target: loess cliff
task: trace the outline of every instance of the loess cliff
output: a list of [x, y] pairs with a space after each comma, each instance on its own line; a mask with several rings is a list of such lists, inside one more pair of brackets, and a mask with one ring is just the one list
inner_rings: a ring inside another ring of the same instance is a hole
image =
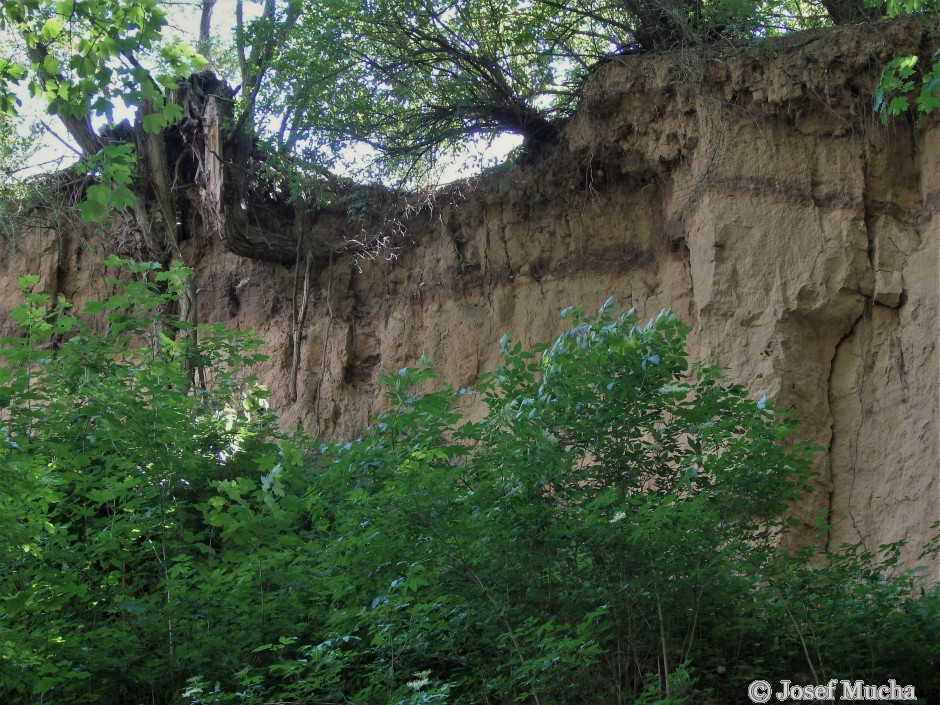
[[[624, 57], [600, 65], [585, 89], [581, 106], [564, 127], [564, 143], [524, 164], [430, 192], [368, 204], [357, 219], [335, 206], [307, 219], [304, 236], [322, 246], [308, 266], [279, 262], [259, 248], [256, 258], [237, 255], [218, 237], [193, 234], [182, 251], [197, 273], [199, 318], [256, 330], [270, 358], [259, 372], [286, 424], [329, 437], [352, 437], [383, 404], [377, 377], [430, 355], [444, 380], [463, 388], [498, 363], [498, 339], [507, 331], [526, 343], [551, 340], [563, 327], [558, 310], [575, 303], [594, 309], [609, 297], [648, 318], [669, 307], [692, 326], [691, 351], [727, 367], [729, 377], [797, 412], [803, 436], [820, 445], [818, 491], [796, 510], [808, 538], [812, 517], [822, 515], [834, 523], [826, 545], [863, 542], [870, 550], [888, 541], [910, 540], [909, 556], [916, 556], [940, 515], [940, 368], [937, 313], [940, 283], [940, 122], [899, 118], [883, 127], [872, 111], [874, 86], [886, 61], [902, 53], [930, 54], [940, 41], [914, 20], [796, 34], [747, 48], [724, 47], [659, 56]], [[16, 277], [27, 272], [42, 274], [41, 288], [81, 301], [104, 291], [103, 257], [120, 246], [119, 234], [77, 229], [25, 233], [0, 258], [0, 334], [12, 332], [5, 313], [16, 303]], [[306, 317], [296, 325], [305, 272], [309, 274]], [[351, 241], [372, 242], [385, 237], [382, 249], [358, 250]], [[290, 397], [297, 341], [296, 401]]]

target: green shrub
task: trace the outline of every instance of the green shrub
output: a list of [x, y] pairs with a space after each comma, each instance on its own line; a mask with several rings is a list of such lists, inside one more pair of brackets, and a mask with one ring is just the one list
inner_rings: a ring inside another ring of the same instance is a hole
[[[356, 442], [324, 446], [307, 499], [316, 528], [308, 561], [310, 621], [321, 620], [313, 642], [292, 631], [290, 642], [266, 646], [273, 656], [263, 700], [392, 703], [445, 699], [455, 703], [510, 702], [570, 703], [631, 702], [642, 693], [676, 700], [677, 687], [692, 697], [697, 653], [718, 650], [710, 659], [729, 658], [711, 638], [747, 603], [785, 523], [779, 519], [787, 501], [801, 495], [809, 473], [805, 447], [780, 445], [790, 426], [774, 416], [766, 401], [752, 402], [742, 387], [724, 383], [714, 368], [686, 363], [684, 326], [668, 313], [641, 327], [632, 312], [615, 318], [607, 305], [595, 319], [570, 311], [575, 326], [551, 347], [530, 352], [504, 339], [505, 364], [479, 388], [489, 411], [483, 422], [467, 424], [453, 406], [466, 390], [418, 391], [434, 377], [426, 365], [385, 378], [390, 406]], [[225, 702], [204, 683], [194, 683], [195, 702]]]
[[[234, 629], [241, 638], [262, 639], [270, 616], [256, 601], [266, 562], [279, 556], [253, 556], [251, 552], [272, 524], [285, 534], [274, 510], [265, 511], [263, 476], [272, 477], [291, 452], [275, 446], [263, 392], [243, 370], [258, 359], [255, 340], [217, 326], [200, 327], [197, 347], [187, 347], [191, 336], [181, 336], [170, 310], [182, 292], [182, 268], [159, 272], [153, 265], [132, 265], [132, 282], [110, 281], [115, 291], [104, 303], [89, 304], [82, 315], [72, 315], [68, 303], [32, 291], [38, 277], [23, 278], [25, 302], [13, 312], [23, 336], [2, 341], [0, 376], [0, 527], [7, 538], [0, 555], [0, 659], [0, 697], [5, 702], [115, 703], [168, 702], [176, 699], [192, 670], [228, 672], [240, 664], [229, 649], [228, 637]], [[245, 507], [241, 527], [232, 513], [223, 517], [214, 511], [221, 496], [232, 502], [255, 495], [262, 497], [258, 508]], [[186, 358], [209, 371], [200, 387], [191, 389]], [[270, 625], [276, 634], [286, 625]]]
[[[940, 680], [935, 669], [940, 660], [940, 592], [935, 585], [924, 584], [923, 569], [903, 570], [899, 557], [904, 541], [880, 546], [878, 554], [847, 544], [821, 562], [808, 548], [791, 556], [779, 555], [756, 597], [764, 632], [754, 631], [753, 644], [770, 655], [761, 677], [773, 679], [792, 678], [795, 673], [809, 675], [814, 683], [827, 683], [831, 678], [885, 685], [889, 680], [914, 685], [920, 702], [936, 702], [940, 696]], [[935, 549], [920, 556], [937, 558]]]
[[[917, 582], [902, 572], [876, 584], [867, 579], [872, 556], [845, 554], [826, 569], [811, 569], [809, 551], [785, 561], [773, 548], [787, 524], [778, 517], [807, 489], [809, 448], [781, 443], [792, 427], [763, 400], [753, 402], [741, 387], [723, 382], [715, 367], [687, 364], [684, 326], [668, 313], [641, 327], [632, 312], [615, 317], [607, 304], [594, 319], [569, 311], [574, 326], [551, 346], [530, 352], [504, 338], [504, 364], [474, 392], [446, 388], [428, 392], [434, 376], [427, 364], [385, 378], [390, 408], [355, 442], [322, 446], [306, 499], [315, 526], [306, 558], [308, 629], [262, 647], [272, 658], [267, 670], [244, 671], [242, 687], [225, 692], [194, 680], [192, 702], [241, 702], [235, 694], [252, 692], [248, 702], [463, 703], [658, 703], [741, 702], [748, 682], [759, 677], [801, 678], [804, 673], [866, 679], [908, 678], [927, 694], [937, 685], [929, 667], [936, 649], [937, 592], [916, 593]], [[454, 406], [467, 393], [481, 393], [489, 411], [483, 421], [468, 424]]]
[[[260, 387], [243, 370], [259, 358], [252, 338], [213, 326], [189, 332], [172, 315], [187, 272], [132, 264], [132, 279], [80, 316], [30, 290], [36, 279], [25, 279], [26, 303], [15, 313], [24, 334], [4, 342], [1, 367], [0, 530], [10, 538], [0, 553], [0, 697], [8, 703], [248, 703], [464, 704], [739, 703], [753, 678], [824, 682], [831, 677], [915, 684], [921, 697], [937, 699], [938, 591], [900, 569], [896, 545], [880, 557], [857, 550], [843, 551], [822, 568], [808, 550], [789, 557], [775, 551], [787, 504], [807, 490], [810, 448], [784, 442], [792, 423], [705, 364], [688, 365], [684, 344], [686, 328], [668, 313], [642, 326], [632, 312], [616, 316], [607, 303], [594, 318], [569, 309], [572, 328], [550, 345], [527, 350], [505, 338], [503, 365], [472, 391], [436, 387], [427, 361], [384, 378], [389, 406], [356, 441], [329, 444], [278, 437]], [[457, 410], [466, 395], [480, 395], [488, 413], [471, 423]]]

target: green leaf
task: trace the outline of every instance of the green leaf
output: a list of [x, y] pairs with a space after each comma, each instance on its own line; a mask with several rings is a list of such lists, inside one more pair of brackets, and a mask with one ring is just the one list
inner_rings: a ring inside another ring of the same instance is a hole
[[130, 189], [125, 186], [119, 186], [113, 190], [112, 202], [115, 208], [122, 211], [133, 206], [136, 202], [136, 196]]
[[78, 207], [81, 219], [85, 222], [97, 222], [101, 220], [107, 212], [107, 207], [98, 201], [90, 200], [84, 200]]
[[905, 96], [896, 96], [890, 100], [886, 109], [887, 114], [892, 115], [900, 115], [907, 111], [910, 107], [908, 98]]
[[99, 115], [110, 116], [114, 107], [113, 103], [109, 100], [103, 97], [98, 97], [92, 104], [92, 109]]
[[49, 73], [53, 75], [58, 74], [61, 68], [61, 65], [57, 58], [51, 55], [47, 55], [43, 61], [43, 68]]
[[15, 617], [27, 604], [30, 597], [30, 592], [24, 591], [16, 594], [11, 597], [5, 598], [2, 602], [5, 614], [9, 617]]
[[163, 110], [164, 117], [171, 123], [181, 118], [183, 114], [183, 110], [180, 105], [173, 103], [167, 103]]
[[179, 88], [178, 77], [174, 74], [162, 73], [157, 75], [153, 78], [166, 89], [175, 90]]
[[63, 27], [62, 21], [56, 17], [52, 17], [44, 22], [40, 30], [40, 36], [47, 42], [51, 42], [57, 38], [61, 34]]
[[89, 186], [86, 192], [86, 196], [88, 200], [96, 202], [97, 204], [106, 205], [111, 202], [112, 196], [112, 191], [108, 186], [101, 184], [94, 184]]
[[21, 105], [21, 101], [12, 93], [0, 91], [0, 113], [9, 116], [16, 116], [18, 112], [17, 108]]
[[0, 59], [0, 79], [4, 79], [9, 78], [18, 81], [22, 80], [27, 75], [28, 71], [27, 67], [21, 64], [5, 59]]
[[142, 117], [142, 123], [144, 131], [151, 134], [156, 134], [161, 132], [168, 124], [167, 117], [162, 113], [150, 113], [152, 114], [147, 114]]

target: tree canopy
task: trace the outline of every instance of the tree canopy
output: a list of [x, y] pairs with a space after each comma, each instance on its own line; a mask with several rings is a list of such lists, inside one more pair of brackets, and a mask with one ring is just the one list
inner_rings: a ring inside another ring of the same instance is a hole
[[533, 151], [557, 138], [560, 124], [576, 105], [583, 80], [600, 61], [615, 55], [721, 41], [750, 40], [808, 27], [870, 19], [881, 15], [936, 10], [936, 0], [836, 0], [771, 2], [755, 0], [329, 0], [312, 4], [298, 0], [234, 0], [235, 20], [227, 35], [211, 31], [216, 0], [202, 0], [190, 34], [168, 31], [167, 11], [179, 12], [180, 3], [155, 0], [28, 0], [2, 4], [0, 19], [6, 58], [0, 60], [0, 112], [15, 113], [19, 101], [12, 88], [18, 85], [43, 99], [85, 156], [113, 190], [107, 201], [101, 192], [92, 201], [128, 206], [126, 160], [109, 148], [120, 140], [100, 134], [101, 125], [114, 124], [116, 108], [132, 107], [143, 132], [156, 133], [184, 117], [176, 83], [207, 64], [191, 43], [238, 86], [228, 129], [244, 132], [275, 153], [286, 154], [318, 173], [339, 167], [385, 178], [419, 176], [440, 159], [458, 154], [473, 142], [505, 134], [520, 135], [525, 150]]

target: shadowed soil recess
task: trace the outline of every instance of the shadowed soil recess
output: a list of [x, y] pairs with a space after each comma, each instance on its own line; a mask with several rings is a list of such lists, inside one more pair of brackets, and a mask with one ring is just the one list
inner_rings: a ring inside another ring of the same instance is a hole
[[[797, 34], [753, 47], [625, 58], [604, 63], [588, 84], [580, 109], [564, 126], [562, 142], [521, 167], [510, 167], [430, 193], [405, 197], [378, 191], [354, 216], [337, 206], [291, 220], [268, 203], [247, 203], [221, 227], [201, 228], [195, 217], [179, 250], [196, 272], [199, 319], [257, 330], [271, 359], [259, 370], [285, 425], [335, 438], [353, 436], [382, 405], [377, 378], [428, 353], [445, 381], [464, 388], [498, 363], [498, 339], [509, 330], [524, 343], [548, 340], [564, 327], [557, 312], [572, 303], [595, 308], [609, 297], [648, 318], [669, 307], [692, 326], [691, 354], [726, 365], [729, 377], [798, 411], [802, 433], [823, 449], [817, 457], [818, 491], [796, 510], [809, 537], [812, 517], [822, 515], [833, 523], [828, 545], [909, 540], [908, 556], [918, 554], [940, 512], [938, 473], [938, 308], [940, 269], [940, 128], [935, 116], [916, 125], [902, 117], [883, 127], [872, 112], [873, 88], [886, 61], [903, 53], [929, 54], [939, 41], [910, 20]], [[42, 275], [41, 288], [81, 301], [104, 292], [103, 256], [122, 247], [120, 227], [107, 234], [75, 229], [26, 233], [0, 255], [0, 309], [6, 314], [17, 302], [16, 278], [27, 271]], [[289, 251], [298, 236], [311, 256], [295, 265]], [[378, 239], [386, 242], [380, 249], [359, 248]], [[3, 335], [13, 327], [3, 314]]]

